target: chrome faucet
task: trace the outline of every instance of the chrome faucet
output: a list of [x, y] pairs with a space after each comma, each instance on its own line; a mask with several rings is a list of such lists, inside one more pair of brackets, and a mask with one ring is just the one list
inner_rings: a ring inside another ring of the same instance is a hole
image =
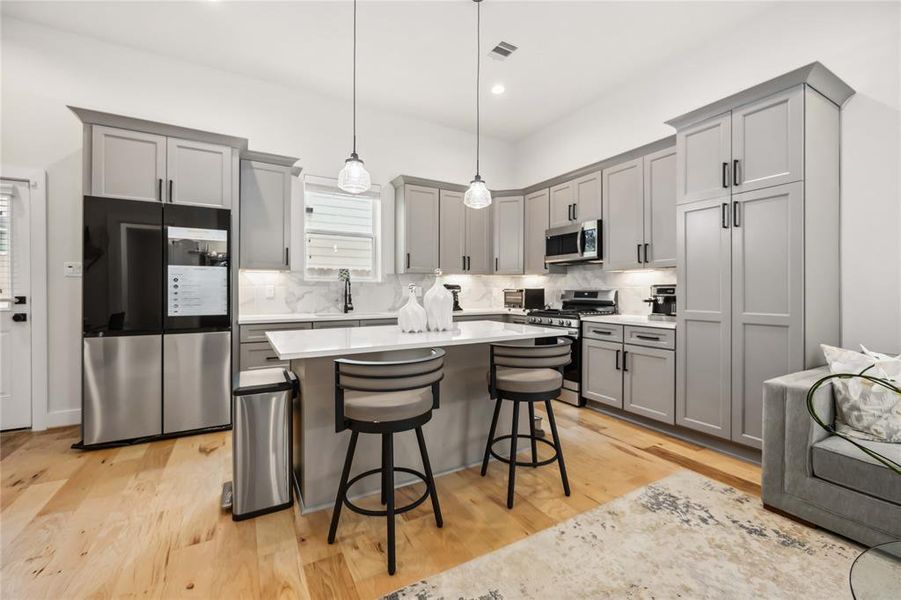
[[350, 273], [349, 269], [339, 269], [338, 275], [339, 279], [344, 282], [344, 293], [343, 312], [346, 313], [353, 311], [353, 307], [351, 289]]

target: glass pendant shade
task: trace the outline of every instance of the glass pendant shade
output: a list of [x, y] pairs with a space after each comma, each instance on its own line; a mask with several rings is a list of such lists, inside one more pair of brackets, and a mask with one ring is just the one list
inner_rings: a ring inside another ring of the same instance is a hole
[[345, 165], [339, 173], [338, 178], [338, 185], [339, 189], [352, 194], [359, 194], [368, 191], [371, 186], [371, 180], [370, 175], [366, 169], [362, 160], [360, 160], [356, 153], [352, 153], [350, 158], [346, 159]]
[[470, 185], [464, 196], [464, 205], [474, 209], [481, 209], [489, 206], [492, 201], [491, 194], [483, 180], [477, 175]]

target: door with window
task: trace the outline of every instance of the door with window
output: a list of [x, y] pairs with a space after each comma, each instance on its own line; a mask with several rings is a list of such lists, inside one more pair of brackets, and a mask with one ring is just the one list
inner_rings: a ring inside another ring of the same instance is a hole
[[32, 423], [31, 388], [31, 324], [29, 320], [30, 286], [30, 232], [29, 227], [30, 189], [27, 181], [4, 179], [0, 180], [0, 430], [5, 430], [30, 427]]

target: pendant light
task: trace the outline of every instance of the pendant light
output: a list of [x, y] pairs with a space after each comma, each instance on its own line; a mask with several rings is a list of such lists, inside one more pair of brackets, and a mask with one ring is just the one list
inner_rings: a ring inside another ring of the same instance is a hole
[[356, 29], [357, 1], [354, 0], [353, 21], [353, 148], [349, 158], [345, 160], [345, 165], [338, 174], [338, 186], [341, 190], [353, 194], [358, 194], [368, 191], [371, 186], [371, 178], [362, 161], [356, 151]]
[[476, 174], [464, 196], [464, 204], [470, 208], [479, 209], [484, 208], [490, 205], [492, 201], [491, 195], [485, 183], [480, 176], [479, 169], [480, 137], [480, 62], [481, 57], [480, 50], [480, 4], [482, 0], [473, 0], [477, 6], [477, 58], [476, 99], [476, 122], [477, 126], [476, 147]]

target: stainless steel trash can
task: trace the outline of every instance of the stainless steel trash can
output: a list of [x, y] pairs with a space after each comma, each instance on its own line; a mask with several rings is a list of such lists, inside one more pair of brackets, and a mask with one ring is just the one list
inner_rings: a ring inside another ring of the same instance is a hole
[[241, 520], [291, 507], [293, 500], [292, 475], [292, 401], [298, 390], [296, 376], [290, 371], [280, 368], [240, 371], [233, 394], [233, 482], [226, 483], [223, 490], [223, 506], [231, 505], [233, 520]]

